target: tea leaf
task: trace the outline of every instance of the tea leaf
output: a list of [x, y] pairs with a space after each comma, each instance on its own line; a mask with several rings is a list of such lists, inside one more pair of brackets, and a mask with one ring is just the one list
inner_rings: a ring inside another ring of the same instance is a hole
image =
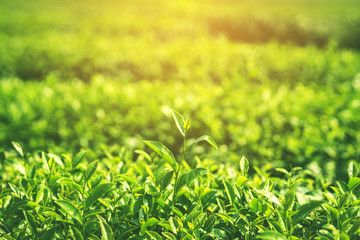
[[315, 209], [320, 206], [323, 202], [324, 201], [312, 201], [308, 203], [301, 206], [298, 211], [292, 218], [292, 225], [295, 225], [305, 218], [308, 215]]
[[16, 151], [20, 154], [21, 157], [24, 157], [24, 153], [22, 148], [20, 144], [16, 142], [13, 141], [11, 142]]
[[295, 192], [292, 190], [291, 190], [287, 192], [285, 196], [285, 201], [283, 206], [285, 211], [288, 211], [291, 207], [293, 204], [295, 200]]
[[85, 176], [85, 181], [87, 182], [89, 180], [96, 170], [99, 162], [99, 160], [96, 160], [89, 164], [88, 168], [86, 169]]
[[171, 171], [167, 173], [164, 177], [161, 184], [162, 185], [162, 189], [166, 189], [169, 184], [170, 184], [174, 174], [174, 171]]
[[223, 183], [225, 187], [226, 193], [230, 202], [231, 205], [234, 201], [236, 196], [235, 194], [235, 191], [232, 185], [227, 181], [223, 180]]
[[349, 193], [344, 193], [346, 194], [343, 194], [340, 198], [338, 206], [339, 209], [341, 209], [347, 204], [349, 197]]
[[244, 156], [243, 156], [240, 161], [240, 167], [241, 173], [244, 177], [246, 175], [249, 169], [249, 163], [248, 159]]
[[99, 219], [102, 236], [102, 239], [107, 240], [112, 240], [114, 239], [113, 234], [113, 232], [111, 228], [108, 224], [101, 216], [97, 215], [98, 220]]
[[141, 235], [145, 234], [146, 231], [148, 227], [151, 227], [155, 225], [159, 222], [159, 220], [153, 217], [151, 218], [149, 218], [146, 222], [142, 224], [141, 229], [140, 231]]
[[87, 153], [86, 151], [82, 151], [82, 152], [77, 153], [73, 159], [73, 168], [76, 168], [79, 163], [83, 160]]
[[29, 177], [30, 179], [34, 179], [36, 174], [37, 168], [36, 164], [33, 164], [29, 171]]
[[229, 223], [233, 225], [233, 221], [228, 215], [221, 213], [216, 213], [217, 216], [221, 217], [224, 221]]
[[29, 226], [31, 231], [34, 236], [37, 236], [38, 235], [37, 226], [38, 225], [34, 217], [30, 212], [26, 211], [27, 212], [24, 212]]
[[42, 159], [44, 167], [48, 174], [49, 173], [51, 172], [51, 171], [49, 163], [50, 162], [50, 158], [47, 153], [42, 152]]
[[60, 206], [63, 210], [73, 218], [77, 220], [80, 223], [82, 223], [82, 218], [80, 212], [71, 202], [64, 200], [56, 200], [55, 203]]
[[193, 222], [194, 228], [194, 230], [196, 230], [201, 227], [206, 218], [206, 215], [208, 214], [204, 213], [200, 213]]
[[204, 175], [208, 172], [208, 169], [202, 168], [198, 168], [191, 170], [181, 176], [178, 182], [177, 188], [176, 191], [179, 191], [181, 188], [190, 183], [196, 179]]
[[172, 233], [168, 232], [162, 232], [163, 235], [168, 239], [173, 240], [177, 240], [177, 239]]
[[150, 239], [158, 240], [162, 240], [162, 237], [157, 233], [153, 231], [146, 231], [146, 233], [152, 238]]
[[186, 131], [188, 131], [191, 125], [190, 123], [190, 119], [188, 117], [185, 122], [183, 127], [186, 133]]
[[266, 231], [268, 232], [264, 232], [257, 235], [258, 240], [259, 239], [266, 240], [287, 240], [286, 236], [280, 233], [273, 231]]
[[357, 233], [359, 232], [360, 226], [360, 221], [359, 219], [354, 222], [353, 223], [351, 228], [348, 232], [348, 234], [351, 238], [352, 237]]
[[209, 143], [212, 146], [217, 149], [218, 149], [216, 142], [209, 136], [208, 135], [204, 135], [200, 137], [190, 144], [187, 149], [189, 149], [194, 146], [199, 142], [201, 141], [205, 141]]
[[106, 193], [110, 191], [114, 185], [114, 183], [104, 183], [97, 186], [93, 189], [91, 190], [87, 199], [86, 198], [85, 206], [86, 210], [88, 208], [96, 201]]
[[139, 150], [135, 150], [135, 154], [136, 153], [142, 156], [146, 159], [149, 161], [147, 162], [151, 162], [151, 158], [145, 151]]
[[360, 178], [358, 177], [354, 177], [350, 179], [348, 185], [349, 190], [353, 190], [360, 185]]
[[354, 178], [352, 177], [357, 177], [359, 171], [359, 167], [357, 163], [355, 161], [351, 161], [348, 165], [348, 175], [349, 179]]
[[335, 200], [330, 194], [323, 192], [323, 195], [330, 201], [335, 205], [337, 205], [336, 201]]
[[129, 183], [133, 184], [135, 187], [139, 187], [139, 185], [132, 177], [122, 174], [120, 175], [119, 176], [119, 177], [125, 180]]
[[186, 137], [185, 136], [186, 130], [184, 129], [185, 121], [182, 115], [174, 110], [172, 109], [171, 108], [171, 112], [177, 127], [182, 136]]
[[46, 240], [53, 239], [56, 231], [57, 229], [57, 225], [55, 225], [55, 226], [51, 228], [46, 230], [47, 231], [44, 231], [40, 237], [40, 240]]
[[84, 239], [81, 233], [76, 227], [72, 226], [71, 228], [73, 232], [75, 239], [76, 240], [84, 240]]
[[144, 141], [145, 145], [146, 144], [162, 157], [162, 158], [166, 160], [169, 165], [174, 169], [172, 170], [176, 170], [176, 161], [172, 152], [165, 146], [161, 143], [156, 141]]
[[173, 217], [170, 217], [169, 221], [171, 228], [172, 232], [175, 234], [177, 234], [177, 227], [175, 225]]

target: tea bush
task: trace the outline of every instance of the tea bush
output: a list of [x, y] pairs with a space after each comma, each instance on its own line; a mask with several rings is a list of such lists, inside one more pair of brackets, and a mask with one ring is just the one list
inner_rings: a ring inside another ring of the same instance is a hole
[[[262, 1], [204, 0], [190, 1], [137, 0], [133, 1], [93, 1], [1, 0], [0, 9], [0, 239], [272, 239], [360, 239], [358, 162], [360, 158], [360, 102], [359, 5], [356, 0], [329, 1]], [[168, 106], [186, 114], [192, 121], [172, 110]], [[174, 118], [176, 129], [171, 122], [170, 118]]]
[[[351, 52], [334, 53], [311, 48], [318, 45], [326, 49], [334, 45], [342, 48], [359, 49], [359, 6], [356, 0], [344, 0], [341, 5], [334, 1], [318, 2], [314, 5], [310, 5], [303, 1], [286, 2], [277, 0], [271, 4], [259, 0], [254, 3], [227, 1], [203, 1], [166, 3], [160, 0], [140, 0], [129, 2], [108, 0], [103, 3], [101, 8], [94, 8], [98, 4], [92, 0], [87, 5], [70, 1], [65, 2], [36, 0], [37, 4], [30, 4], [22, 0], [4, 0], [0, 8], [0, 76], [20, 78], [24, 80], [42, 80], [52, 73], [56, 73], [64, 79], [79, 78], [88, 82], [93, 75], [100, 74], [108, 77], [134, 81], [156, 79], [192, 82], [202, 80], [220, 82], [225, 78], [232, 78], [238, 74], [262, 83], [264, 80], [294, 82], [300, 81], [325, 83], [328, 76], [335, 73], [340, 81], [354, 75], [354, 69], [358, 63], [358, 55]], [[258, 47], [258, 43], [270, 42], [310, 47], [304, 52], [298, 48]], [[249, 42], [257, 45], [239, 45], [239, 42]], [[356, 58], [354, 64], [350, 58]]]
[[[193, 156], [191, 149], [202, 140], [217, 148], [216, 143], [211, 137], [205, 135], [192, 142], [186, 140], [191, 123], [189, 119], [184, 119], [177, 111], [172, 112], [176, 125], [183, 139], [183, 146], [180, 157], [176, 158], [172, 152], [159, 141], [144, 141], [156, 154], [149, 153], [139, 150], [134, 152], [123, 149], [119, 152], [113, 152], [104, 146], [102, 154], [90, 160], [85, 150], [73, 156], [69, 154], [57, 155], [43, 152], [25, 153], [18, 143], [12, 142], [17, 154], [13, 151], [2, 152], [0, 173], [3, 177], [1, 181], [0, 203], [1, 209], [0, 234], [3, 239], [205, 239], [360, 239], [360, 230], [358, 190], [360, 179], [357, 177], [359, 169], [357, 162], [350, 162], [348, 170], [349, 181], [329, 182], [310, 171], [297, 167], [288, 171], [282, 168], [272, 168], [271, 164], [255, 169], [257, 173], [251, 176], [247, 175], [250, 165], [246, 157], [238, 158], [239, 164], [236, 168], [232, 163], [220, 163], [211, 158]], [[193, 158], [196, 163], [192, 169], [187, 163], [188, 158]], [[274, 172], [281, 172], [281, 178], [274, 176]]]
[[74, 80], [71, 84], [62, 83], [55, 78], [48, 78], [47, 83], [25, 82], [14, 79], [3, 79], [0, 83], [0, 129], [0, 141], [3, 148], [9, 148], [12, 140], [21, 142], [26, 150], [31, 152], [40, 149], [56, 152], [77, 151], [83, 148], [89, 148], [96, 152], [100, 151], [99, 145], [103, 144], [111, 146], [115, 145], [126, 146], [131, 149], [140, 148], [139, 142], [144, 138], [151, 139], [155, 138], [169, 145], [171, 150], [178, 150], [182, 145], [181, 139], [173, 136], [171, 125], [166, 122], [166, 105], [174, 106], [180, 111], [188, 113], [194, 120], [193, 133], [190, 138], [204, 131], [209, 131], [229, 155], [246, 155], [253, 160], [253, 164], [257, 166], [271, 160], [275, 166], [281, 167], [319, 165], [328, 176], [346, 177], [346, 162], [359, 159], [359, 150], [355, 147], [359, 140], [359, 82], [357, 78], [342, 84], [337, 84], [337, 89], [307, 86], [298, 84], [291, 89], [283, 85], [279, 87], [252, 84], [241, 80], [223, 85], [208, 84], [205, 90], [201, 83], [184, 84], [180, 82], [172, 83], [142, 81], [135, 83], [125, 83], [102, 78], [100, 75], [89, 84]]

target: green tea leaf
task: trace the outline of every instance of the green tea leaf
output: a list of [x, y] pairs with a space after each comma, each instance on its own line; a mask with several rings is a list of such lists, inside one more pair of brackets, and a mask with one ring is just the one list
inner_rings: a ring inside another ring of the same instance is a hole
[[249, 179], [243, 176], [239, 176], [236, 184], [239, 186], [241, 186], [247, 182], [248, 180]]
[[41, 240], [49, 240], [53, 239], [57, 228], [56, 224], [55, 226], [51, 228], [46, 230], [41, 234], [40, 239]]
[[137, 180], [135, 180], [131, 177], [127, 175], [123, 174], [119, 175], [119, 177], [123, 179], [129, 183], [130, 183], [136, 187], [137, 187], [141, 186], [135, 181]]
[[175, 234], [177, 234], [177, 227], [175, 225], [173, 217], [170, 217], [169, 221], [171, 228], [172, 232]]
[[154, 181], [155, 178], [153, 173], [150, 167], [148, 166], [150, 165], [145, 165], [145, 169], [146, 171], [149, 175], [151, 179], [151, 181]]
[[97, 186], [93, 189], [91, 190], [87, 199], [86, 198], [85, 206], [86, 210], [88, 208], [96, 201], [106, 193], [111, 190], [114, 185], [114, 183], [104, 183]]
[[16, 151], [20, 154], [21, 157], [24, 157], [24, 153], [22, 148], [20, 144], [16, 142], [13, 141], [11, 142]]
[[206, 215], [208, 214], [204, 213], [200, 213], [193, 222], [194, 228], [194, 230], [196, 230], [201, 227], [206, 218]]
[[285, 201], [283, 205], [285, 211], [288, 211], [291, 207], [293, 204], [295, 200], [295, 192], [292, 190], [291, 190], [287, 192], [285, 196]]
[[199, 142], [201, 141], [205, 141], [209, 143], [212, 146], [217, 149], [218, 149], [216, 142], [209, 136], [208, 135], [204, 135], [200, 137], [190, 144], [187, 149], [189, 149], [194, 146]]
[[248, 159], [244, 156], [243, 156], [240, 161], [240, 167], [241, 173], [244, 177], [246, 175], [249, 169], [249, 163]]
[[84, 240], [84, 239], [81, 233], [77, 228], [72, 226], [71, 228], [73, 232], [75, 239], [76, 240]]
[[80, 223], [82, 223], [82, 218], [80, 212], [71, 202], [64, 200], [56, 200], [55, 203], [60, 206], [63, 210], [73, 218], [77, 220]]
[[162, 189], [166, 189], [169, 184], [170, 184], [174, 174], [174, 171], [171, 171], [167, 173], [164, 177], [162, 181], [161, 186]]
[[20, 196], [22, 192], [23, 191], [21, 191], [13, 184], [9, 182], [10, 183], [8, 183], [11, 189], [16, 195]]
[[37, 236], [38, 235], [37, 226], [38, 225], [34, 217], [30, 212], [26, 211], [27, 212], [24, 212], [29, 226], [31, 231], [34, 236]]
[[43, 215], [54, 219], [60, 221], [64, 220], [63, 219], [60, 215], [55, 212], [51, 211], [47, 211], [43, 212]]
[[342, 194], [343, 194], [349, 191], [350, 190], [348, 186], [348, 184], [347, 184], [343, 181], [339, 180], [341, 181], [336, 181], [336, 183], [340, 190]]
[[281, 205], [279, 200], [278, 199], [275, 194], [269, 191], [263, 190], [259, 190], [256, 192], [266, 197], [267, 198], [272, 202], [279, 206]]
[[159, 198], [157, 201], [157, 202], [165, 212], [168, 216], [170, 214], [172, 210], [170, 206], [165, 202]]
[[44, 152], [42, 152], [42, 159], [44, 167], [47, 173], [50, 173], [51, 171], [49, 163], [50, 161], [50, 156]]
[[140, 232], [141, 235], [145, 234], [146, 231], [148, 227], [151, 227], [155, 225], [159, 222], [159, 220], [153, 217], [151, 218], [149, 218], [146, 222], [142, 224]]
[[92, 161], [94, 162], [90, 163], [85, 172], [85, 181], [88, 181], [94, 173], [96, 171], [99, 161], [100, 160], [95, 160], [97, 161]]
[[84, 192], [83, 188], [79, 184], [75, 183], [73, 179], [69, 178], [62, 177], [62, 178], [57, 179], [56, 182], [60, 183], [65, 185], [76, 189], [79, 193], [83, 193]]
[[190, 120], [188, 117], [185, 122], [183, 127], [186, 133], [187, 130], [188, 131], [191, 125]]
[[283, 173], [288, 177], [292, 175], [285, 169], [283, 168], [275, 168], [276, 171]]
[[184, 222], [185, 223], [192, 221], [202, 212], [200, 211], [193, 211], [189, 214], [188, 214]]
[[280, 233], [273, 231], [266, 231], [268, 232], [264, 232], [257, 235], [257, 239], [268, 240], [287, 240], [286, 236]]
[[182, 135], [183, 136], [185, 137], [186, 130], [184, 129], [185, 121], [182, 115], [174, 110], [172, 109], [171, 108], [171, 112], [177, 127], [179, 131]]
[[203, 193], [200, 198], [201, 200], [201, 204], [202, 204], [204, 208], [208, 207], [216, 198], [217, 191], [209, 189], [206, 189]]
[[150, 156], [144, 151], [140, 150], [135, 150], [135, 154], [136, 153], [142, 156], [146, 159], [149, 161], [147, 162], [151, 162], [152, 161]]
[[334, 198], [332, 197], [334, 196], [332, 196], [328, 193], [323, 192], [323, 195], [330, 201], [335, 205], [337, 205], [337, 204]]
[[227, 181], [223, 180], [223, 183], [225, 187], [226, 193], [228, 197], [230, 203], [231, 205], [234, 201], [236, 196], [235, 193], [234, 187]]
[[229, 223], [233, 225], [233, 221], [232, 218], [225, 214], [221, 213], [217, 213], [215, 214], [224, 220], [224, 221]]
[[162, 237], [157, 233], [153, 231], [146, 231], [146, 233], [152, 238], [150, 239], [158, 240], [162, 240]]
[[285, 229], [283, 229], [282, 225], [281, 225], [276, 221], [272, 220], [268, 220], [270, 225], [272, 225], [273, 228], [277, 230], [276, 231], [283, 234]]
[[348, 165], [348, 175], [349, 179], [354, 178], [352, 177], [357, 177], [359, 171], [359, 167], [357, 163], [355, 161], [351, 161]]
[[252, 209], [254, 212], [261, 211], [261, 205], [258, 200], [257, 198], [252, 198], [254, 199], [251, 199], [250, 205]]
[[357, 233], [359, 232], [360, 226], [360, 221], [359, 219], [357, 220], [352, 223], [352, 227], [351, 228], [348, 232], [348, 234], [351, 238], [352, 237]]
[[208, 169], [202, 168], [197, 168], [192, 170], [191, 170], [181, 176], [178, 182], [176, 191], [178, 192], [181, 188], [190, 183], [196, 179], [208, 173]]
[[172, 208], [172, 212], [176, 215], [181, 219], [183, 219], [183, 214], [182, 213], [177, 207], [173, 206]]
[[176, 161], [172, 152], [165, 146], [161, 143], [156, 141], [144, 141], [145, 145], [146, 144], [162, 157], [163, 159], [167, 161], [167, 163], [174, 169], [172, 170], [176, 170]]
[[324, 201], [312, 201], [308, 203], [301, 206], [298, 211], [292, 218], [292, 225], [295, 225], [305, 218], [308, 215], [315, 209], [320, 206], [323, 202]]
[[108, 208], [109, 210], [113, 211], [114, 207], [112, 206], [108, 200], [99, 198], [98, 201]]
[[204, 229], [207, 231], [211, 231], [213, 228], [216, 222], [216, 218], [214, 214], [213, 214], [209, 216], [206, 220], [204, 224]]
[[72, 162], [73, 168], [76, 168], [79, 163], [83, 160], [87, 153], [86, 151], [82, 151], [82, 152], [77, 153], [73, 159], [73, 164]]
[[339, 200], [338, 208], [341, 209], [347, 204], [349, 197], [349, 193], [346, 193], [342, 195]]
[[177, 240], [177, 239], [172, 233], [168, 232], [162, 232], [163, 235], [168, 239], [173, 240]]
[[360, 178], [358, 177], [354, 177], [350, 179], [348, 183], [348, 186], [349, 190], [353, 190], [360, 185]]
[[113, 232], [111, 228], [108, 224], [101, 216], [97, 215], [98, 220], [99, 218], [101, 232], [102, 234], [102, 239], [107, 240], [112, 240], [114, 239], [113, 234]]

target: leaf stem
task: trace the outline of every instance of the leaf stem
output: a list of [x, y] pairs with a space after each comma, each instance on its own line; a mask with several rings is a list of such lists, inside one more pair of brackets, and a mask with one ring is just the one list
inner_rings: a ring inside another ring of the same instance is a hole
[[83, 181], [82, 202], [83, 211], [82, 222], [81, 231], [82, 229], [82, 234], [84, 237], [84, 231], [85, 215], [85, 194], [86, 180], [84, 175]]
[[177, 170], [175, 173], [175, 182], [173, 196], [172, 205], [173, 207], [175, 203], [175, 199], [177, 195], [177, 189], [178, 177], [181, 170], [182, 162], [184, 159], [184, 158], [186, 151], [186, 134], [185, 134], [183, 143], [183, 147], [181, 152], [181, 156], [178, 169]]

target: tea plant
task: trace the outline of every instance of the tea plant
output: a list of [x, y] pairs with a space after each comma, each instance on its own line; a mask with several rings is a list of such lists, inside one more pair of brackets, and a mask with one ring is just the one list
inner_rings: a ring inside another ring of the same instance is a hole
[[[173, 151], [183, 145], [182, 139], [174, 136], [162, 112], [165, 105], [173, 105], [177, 110], [191, 113], [195, 122], [189, 137], [207, 131], [224, 146], [223, 151], [236, 162], [238, 155], [246, 155], [252, 159], [253, 166], [260, 166], [270, 159], [276, 167], [300, 166], [306, 168], [323, 168], [322, 173], [330, 178], [346, 179], [346, 163], [360, 158], [360, 151], [357, 147], [360, 128], [359, 79], [360, 53], [353, 49], [347, 49], [351, 45], [358, 46], [359, 5], [356, 0], [343, 0], [341, 6], [335, 1], [320, 1], [310, 8], [304, 1], [267, 3], [261, 0], [253, 3], [211, 0], [211, 4], [202, 0], [165, 4], [163, 0], [155, 0], [156, 12], [146, 8], [151, 14], [139, 13], [139, 9], [149, 4], [147, 0], [125, 2], [106, 0], [101, 7], [93, 0], [86, 5], [73, 1], [66, 4], [40, 0], [35, 5], [23, 0], [3, 0], [0, 9], [0, 145], [4, 148], [11, 148], [11, 141], [18, 141], [30, 152], [40, 149], [50, 152], [76, 152], [83, 148], [93, 150], [98, 154], [101, 143], [112, 147], [117, 144], [132, 149], [143, 148], [141, 139], [155, 139], [168, 145]], [[315, 13], [316, 6], [321, 10]], [[261, 7], [253, 7], [261, 3]]]
[[[136, 155], [131, 151], [123, 149], [117, 153], [105, 146], [101, 146], [104, 152], [97, 161], [88, 159], [89, 153], [82, 151], [73, 156], [66, 154], [59, 156], [42, 152], [26, 153], [18, 143], [12, 142], [16, 152], [2, 150], [0, 170], [2, 176], [0, 196], [0, 238], [5, 239], [266, 239], [360, 239], [359, 189], [360, 183], [358, 163], [353, 161], [348, 166], [348, 181], [328, 182], [310, 171], [295, 166], [291, 171], [280, 168], [274, 169], [269, 163], [261, 168], [255, 167], [256, 174], [248, 175], [250, 164], [246, 157], [240, 157], [238, 168], [229, 162], [221, 163], [206, 157], [201, 159], [191, 154], [191, 149], [202, 140], [217, 148], [215, 141], [206, 135], [192, 141], [187, 139], [190, 121], [172, 109], [171, 113], [183, 140], [183, 145], [177, 158], [163, 143], [145, 140], [145, 144], [155, 151], [157, 155], [149, 154], [142, 150], [137, 150]], [[196, 166], [192, 169], [188, 163], [193, 158]]]

